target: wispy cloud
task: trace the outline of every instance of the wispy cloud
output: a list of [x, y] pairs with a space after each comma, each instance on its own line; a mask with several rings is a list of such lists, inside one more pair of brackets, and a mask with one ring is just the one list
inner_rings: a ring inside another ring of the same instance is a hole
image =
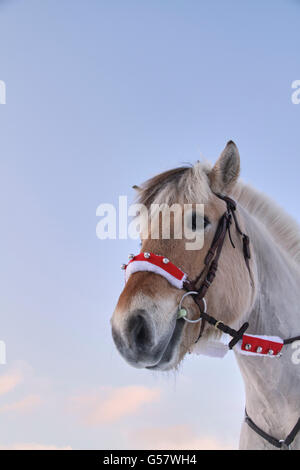
[[145, 405], [159, 400], [160, 394], [160, 390], [155, 388], [149, 388], [142, 386], [131, 385], [133, 386], [122, 387], [118, 388], [104, 387], [99, 390], [94, 391], [84, 394], [72, 397], [70, 407], [72, 411], [78, 413], [82, 418], [84, 423], [89, 426], [93, 426], [108, 423], [116, 422], [124, 417], [136, 414]]
[[41, 404], [42, 400], [40, 396], [32, 394], [20, 400], [10, 403], [6, 404], [1, 407], [0, 408], [0, 413], [7, 412], [16, 412], [23, 413], [30, 412], [34, 409], [39, 405]]
[[148, 449], [185, 450], [225, 450], [234, 448], [234, 443], [224, 442], [219, 440], [214, 437], [206, 436], [202, 436], [195, 433], [191, 427], [186, 425], [177, 425], [178, 426], [148, 428], [141, 429], [134, 433], [133, 438], [139, 448]]
[[36, 443], [32, 442], [33, 443], [17, 443], [6, 446], [0, 446], [0, 450], [72, 450], [72, 446], [65, 446], [61, 447], [53, 445], [48, 445]]
[[23, 378], [22, 374], [18, 371], [14, 371], [0, 376], [0, 396], [9, 392], [15, 388], [18, 384], [22, 382]]

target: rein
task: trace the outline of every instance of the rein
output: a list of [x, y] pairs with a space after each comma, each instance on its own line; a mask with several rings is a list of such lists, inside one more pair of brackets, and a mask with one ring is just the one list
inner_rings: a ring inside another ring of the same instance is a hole
[[[177, 319], [182, 319], [189, 323], [197, 323], [201, 321], [200, 332], [196, 344], [202, 336], [206, 322], [228, 335], [232, 338], [228, 345], [229, 350], [236, 346], [236, 352], [248, 355], [276, 357], [280, 357], [282, 347], [300, 339], [300, 336], [284, 339], [274, 336], [249, 335], [245, 333], [249, 325], [248, 321], [244, 323], [238, 331], [207, 313], [205, 296], [217, 273], [219, 260], [227, 233], [232, 247], [235, 248], [231, 235], [231, 226], [233, 222], [237, 232], [242, 238], [243, 255], [249, 274], [252, 286], [253, 282], [249, 261], [251, 257], [249, 236], [241, 230], [236, 215], [236, 202], [227, 196], [214, 193], [217, 197], [226, 203], [226, 210], [219, 220], [213, 240], [204, 260], [204, 268], [194, 280], [189, 280], [186, 274], [165, 257], [151, 253], [141, 253], [137, 256], [129, 255], [130, 261], [120, 267], [125, 270], [126, 282], [133, 272], [144, 271], [151, 271], [164, 277], [176, 288], [186, 290], [179, 303]], [[255, 424], [245, 410], [245, 421], [251, 429], [275, 447], [285, 450], [290, 449], [290, 445], [300, 430], [300, 418], [285, 440], [279, 440], [266, 433]], [[200, 315], [198, 319], [192, 320], [187, 317], [187, 310], [182, 306], [182, 302], [190, 294], [199, 309]], [[197, 285], [205, 275], [198, 289]]]

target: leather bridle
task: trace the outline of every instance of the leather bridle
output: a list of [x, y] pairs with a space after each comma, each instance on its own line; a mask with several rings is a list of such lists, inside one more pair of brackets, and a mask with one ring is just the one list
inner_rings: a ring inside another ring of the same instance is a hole
[[[223, 248], [227, 232], [232, 246], [235, 249], [230, 230], [232, 222], [234, 222], [237, 232], [242, 237], [243, 249], [243, 255], [250, 277], [252, 284], [252, 279], [249, 261], [251, 257], [250, 248], [250, 241], [249, 236], [244, 233], [241, 229], [236, 216], [236, 202], [230, 197], [215, 193], [215, 195], [226, 203], [226, 210], [219, 220], [218, 225], [213, 240], [204, 260], [204, 268], [196, 278], [192, 281], [187, 279], [184, 283], [183, 286], [186, 291], [191, 293], [193, 299], [199, 308], [201, 320], [200, 332], [196, 341], [197, 343], [203, 333], [206, 322], [225, 333], [233, 337], [228, 346], [231, 350], [241, 338], [249, 326], [248, 322], [244, 323], [239, 330], [235, 330], [224, 323], [210, 315], [206, 311], [206, 304], [204, 298], [216, 275], [218, 268], [219, 259]], [[197, 285], [205, 274], [205, 277], [197, 289]]]

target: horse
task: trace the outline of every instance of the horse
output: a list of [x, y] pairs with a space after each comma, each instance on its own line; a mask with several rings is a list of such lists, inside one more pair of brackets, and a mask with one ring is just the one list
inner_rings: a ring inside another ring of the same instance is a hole
[[[198, 250], [186, 250], [186, 239], [170, 236], [168, 240], [161, 236], [154, 238], [144, 233], [141, 239], [141, 252], [137, 258], [132, 254], [131, 259], [139, 267], [132, 271], [119, 298], [111, 320], [113, 339], [118, 350], [125, 360], [134, 367], [163, 371], [177, 368], [188, 352], [204, 352], [224, 344], [224, 336], [229, 333], [233, 339], [233, 349], [245, 386], [245, 419], [241, 425], [239, 449], [300, 449], [300, 408], [299, 401], [300, 379], [300, 361], [294, 360], [300, 332], [300, 229], [294, 219], [268, 197], [240, 179], [240, 155], [235, 142], [229, 141], [214, 165], [198, 161], [193, 166], [183, 166], [158, 174], [137, 187], [139, 203], [149, 208], [153, 205], [168, 204], [191, 205], [204, 204], [204, 214], [202, 226], [196, 229], [202, 231], [204, 245]], [[217, 267], [212, 273], [210, 261], [218, 255]], [[212, 275], [201, 283], [202, 294], [200, 297], [199, 283], [207, 271]], [[173, 281], [178, 273], [186, 276], [183, 280], [177, 275], [177, 284]], [[182, 290], [188, 285], [185, 297]], [[152, 265], [148, 260], [153, 257]]]

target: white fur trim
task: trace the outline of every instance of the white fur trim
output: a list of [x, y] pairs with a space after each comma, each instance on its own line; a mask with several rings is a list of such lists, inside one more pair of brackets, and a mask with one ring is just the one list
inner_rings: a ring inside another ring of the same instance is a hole
[[246, 333], [245, 334], [245, 335], [250, 337], [263, 339], [264, 340], [270, 341], [282, 344], [285, 342], [281, 338], [277, 336], [259, 335], [254, 335]]
[[218, 339], [216, 339], [200, 340], [191, 347], [191, 353], [198, 355], [203, 355], [211, 357], [223, 358], [229, 351], [228, 344], [232, 338], [228, 335], [222, 332], [222, 336]]
[[147, 271], [152, 272], [161, 276], [168, 280], [169, 283], [179, 289], [183, 289], [183, 284], [187, 276], [184, 274], [181, 280], [176, 278], [166, 271], [160, 267], [149, 262], [145, 261], [132, 261], [127, 266], [125, 274], [125, 278], [126, 282], [133, 273], [141, 271]]

